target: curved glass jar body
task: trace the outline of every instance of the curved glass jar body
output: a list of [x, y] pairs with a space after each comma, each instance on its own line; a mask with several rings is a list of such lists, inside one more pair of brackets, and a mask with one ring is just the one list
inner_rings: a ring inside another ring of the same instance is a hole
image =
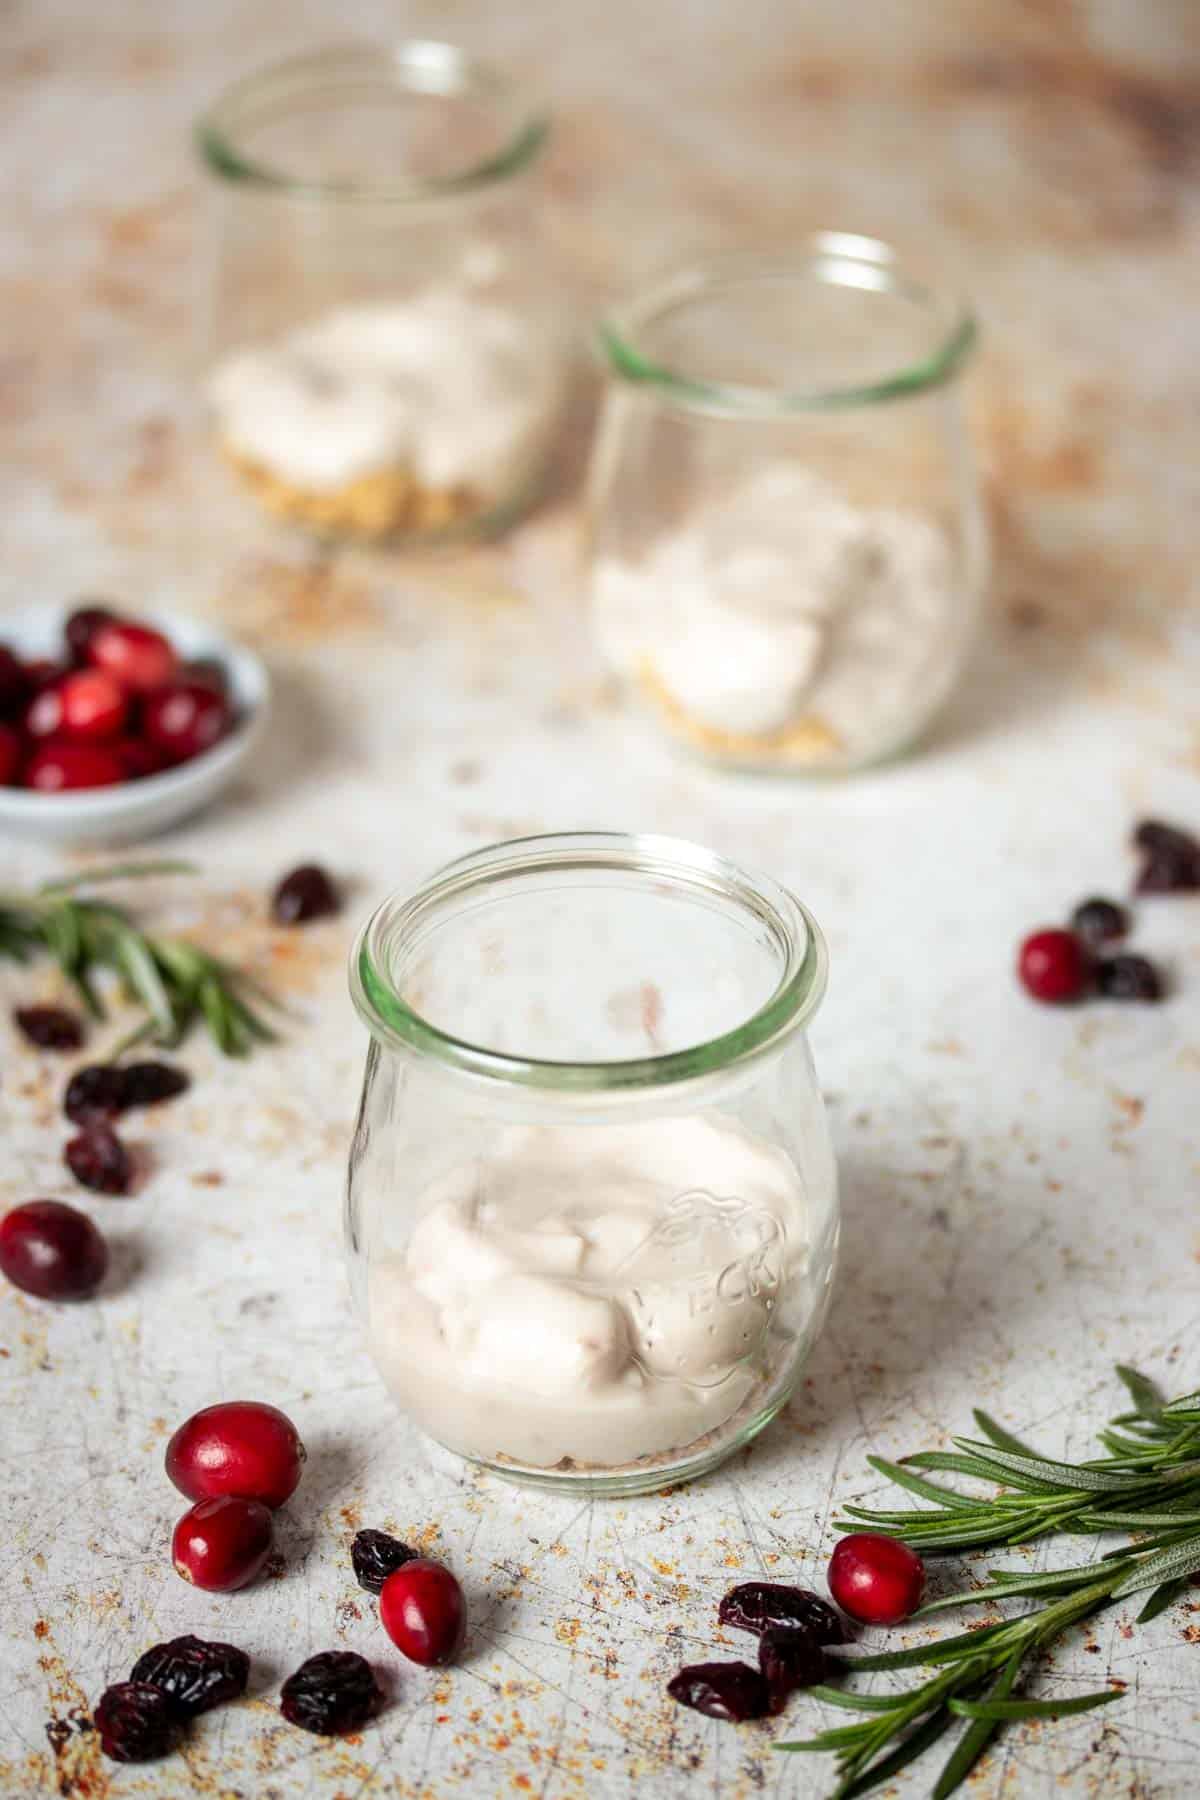
[[610, 1493], [646, 1491], [705, 1471], [755, 1435], [786, 1401], [826, 1314], [839, 1232], [834, 1160], [804, 1029], [824, 990], [825, 958], [820, 932], [792, 896], [692, 846], [668, 838], [579, 834], [530, 839], [488, 849], [449, 866], [413, 899], [388, 901], [367, 925], [353, 954], [352, 993], [372, 1035], [347, 1187], [347, 1237], [353, 1284], [377, 1367], [403, 1410], [444, 1446], [512, 1478]]
[[529, 176], [548, 128], [502, 77], [448, 45], [413, 41], [393, 49], [353, 48], [289, 60], [236, 84], [200, 122], [196, 137], [213, 196], [213, 247], [208, 287], [206, 395], [218, 444], [234, 470], [267, 511], [315, 532], [374, 540], [439, 538], [498, 527], [532, 497], [546, 463], [563, 400], [565, 335], [554, 281], [540, 242]]
[[976, 335], [971, 316], [908, 277], [887, 246], [863, 237], [826, 233], [794, 255], [719, 258], [682, 272], [634, 301], [601, 331], [611, 382], [591, 472], [593, 629], [604, 660], [638, 693], [671, 737], [717, 763], [771, 770], [845, 771], [895, 753], [917, 736], [949, 695], [969, 653], [980, 609], [986, 559], [985, 530], [956, 378]]

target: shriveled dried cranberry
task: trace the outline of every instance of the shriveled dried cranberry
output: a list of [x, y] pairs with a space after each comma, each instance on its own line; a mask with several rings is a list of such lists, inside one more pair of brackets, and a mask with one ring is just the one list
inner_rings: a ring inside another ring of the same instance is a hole
[[159, 1061], [146, 1060], [123, 1065], [120, 1069], [124, 1108], [144, 1107], [167, 1101], [183, 1093], [190, 1086], [190, 1077], [181, 1068]]
[[340, 908], [340, 897], [328, 873], [319, 865], [309, 864], [296, 867], [279, 882], [272, 899], [272, 915], [277, 923], [288, 925], [305, 923], [317, 918], [336, 914]]
[[1089, 983], [1091, 972], [1090, 960], [1087, 951], [1073, 932], [1059, 928], [1046, 928], [1033, 933], [1024, 940], [1020, 948], [1018, 960], [1019, 979], [1030, 995], [1043, 1003], [1058, 1004], [1074, 1001], [1081, 997]]
[[1121, 939], [1129, 933], [1130, 917], [1126, 908], [1108, 899], [1096, 896], [1088, 899], [1077, 906], [1071, 917], [1071, 927], [1081, 939], [1090, 945], [1097, 946]]
[[82, 1022], [77, 1015], [63, 1008], [51, 1006], [32, 1006], [14, 1010], [14, 1021], [25, 1037], [39, 1048], [60, 1051], [72, 1051], [81, 1048], [84, 1037]]
[[815, 1644], [838, 1644], [846, 1641], [845, 1628], [837, 1613], [829, 1604], [813, 1592], [785, 1584], [762, 1582], [749, 1582], [734, 1586], [719, 1604], [718, 1617], [720, 1624], [760, 1634], [774, 1627], [805, 1631]]
[[679, 1703], [712, 1717], [733, 1722], [743, 1722], [764, 1717], [769, 1710], [770, 1698], [766, 1680], [761, 1672], [742, 1662], [724, 1663], [715, 1662], [684, 1667], [668, 1684], [668, 1695]]
[[82, 1125], [111, 1120], [125, 1108], [125, 1071], [114, 1064], [92, 1064], [79, 1069], [69, 1080], [64, 1098], [63, 1109], [66, 1117], [75, 1123]]
[[116, 622], [117, 616], [115, 611], [101, 604], [91, 603], [75, 608], [67, 619], [64, 632], [67, 648], [73, 660], [78, 664], [85, 664], [91, 640], [99, 629]]
[[100, 1285], [108, 1266], [108, 1249], [104, 1237], [88, 1217], [67, 1204], [52, 1200], [35, 1200], [11, 1209], [0, 1222], [0, 1272], [25, 1292], [48, 1300], [80, 1300], [89, 1297]]
[[287, 1680], [282, 1687], [280, 1709], [287, 1722], [319, 1735], [336, 1735], [355, 1730], [365, 1724], [380, 1703], [382, 1695], [371, 1667], [363, 1657], [354, 1652], [332, 1651], [310, 1656]]
[[244, 1651], [226, 1643], [203, 1640], [193, 1635], [185, 1635], [152, 1647], [139, 1658], [130, 1674], [133, 1683], [149, 1683], [165, 1693], [177, 1717], [191, 1718], [220, 1704], [240, 1697], [246, 1690], [249, 1672], [249, 1657]]
[[894, 1625], [909, 1617], [919, 1606], [925, 1586], [925, 1567], [919, 1555], [901, 1540], [878, 1533], [854, 1533], [839, 1541], [829, 1562], [828, 1581], [833, 1600], [852, 1618], [868, 1624]]
[[177, 1573], [187, 1581], [209, 1592], [231, 1592], [247, 1585], [260, 1574], [272, 1549], [273, 1533], [272, 1512], [258, 1501], [227, 1496], [198, 1501], [177, 1523], [172, 1537], [172, 1559]]
[[417, 1558], [419, 1553], [389, 1534], [378, 1529], [364, 1529], [357, 1533], [351, 1546], [351, 1559], [357, 1581], [362, 1589], [379, 1596], [388, 1577], [404, 1564]]
[[94, 1711], [94, 1722], [99, 1733], [101, 1748], [108, 1757], [121, 1762], [138, 1762], [152, 1760], [165, 1754], [170, 1748], [174, 1734], [175, 1718], [169, 1697], [158, 1687], [138, 1679], [111, 1685], [103, 1694]]
[[112, 1195], [122, 1195], [129, 1192], [133, 1177], [133, 1166], [127, 1150], [110, 1126], [96, 1121], [68, 1141], [64, 1149], [64, 1162], [80, 1184], [94, 1191]]
[[175, 1486], [192, 1500], [228, 1495], [255, 1500], [273, 1509], [283, 1505], [298, 1486], [307, 1454], [294, 1424], [279, 1408], [258, 1401], [230, 1401], [203, 1408], [182, 1424], [169, 1441], [165, 1456], [166, 1473]]
[[1112, 1000], [1154, 1003], [1164, 997], [1164, 983], [1155, 965], [1143, 956], [1135, 954], [1122, 954], [1101, 961], [1096, 972], [1097, 988], [1101, 995]]
[[1191, 834], [1156, 820], [1147, 820], [1138, 825], [1134, 834], [1135, 845], [1146, 854], [1135, 884], [1138, 893], [1153, 894], [1194, 891], [1200, 888], [1200, 841]]
[[432, 1559], [419, 1557], [409, 1560], [387, 1578], [380, 1595], [379, 1616], [388, 1636], [406, 1657], [426, 1667], [449, 1663], [461, 1647], [466, 1631], [466, 1610], [462, 1587], [448, 1568]]
[[772, 1713], [781, 1712], [792, 1692], [823, 1681], [826, 1671], [826, 1659], [824, 1651], [807, 1630], [773, 1627], [764, 1632], [759, 1641], [759, 1666], [767, 1685]]
[[1191, 833], [1158, 820], [1149, 819], [1140, 822], [1135, 828], [1133, 838], [1136, 847], [1151, 853], [1163, 851], [1185, 854], [1200, 854], [1200, 840]]

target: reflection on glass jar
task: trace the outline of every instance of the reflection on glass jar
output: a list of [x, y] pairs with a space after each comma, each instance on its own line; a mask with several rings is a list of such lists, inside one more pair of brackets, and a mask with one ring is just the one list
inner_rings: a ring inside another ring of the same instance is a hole
[[198, 141], [215, 199], [214, 257], [209, 298], [207, 395], [220, 448], [240, 479], [267, 510], [320, 534], [366, 538], [427, 538], [497, 527], [531, 498], [545, 465], [563, 399], [565, 337], [552, 281], [540, 251], [528, 178], [547, 127], [504, 79], [446, 44], [412, 42], [391, 51], [359, 48], [288, 60], [234, 86], [199, 124]]
[[983, 519], [956, 379], [976, 337], [970, 314], [909, 277], [886, 245], [856, 235], [825, 233], [794, 255], [723, 257], [684, 271], [633, 302], [601, 330], [611, 380], [592, 470], [594, 632], [605, 661], [636, 690], [671, 736], [718, 763], [767, 769], [841, 772], [889, 755], [913, 741], [948, 696], [969, 653], [981, 605], [986, 557]]
[[650, 1490], [705, 1471], [755, 1435], [788, 1399], [825, 1315], [836, 1254], [838, 1215], [832, 1149], [803, 1029], [823, 994], [826, 955], [817, 927], [790, 893], [676, 839], [573, 833], [506, 843], [451, 864], [413, 898], [388, 901], [367, 925], [352, 956], [352, 993], [372, 1036], [348, 1182], [347, 1231], [352, 1277], [376, 1364], [399, 1404], [432, 1438], [512, 1478], [610, 1493]]

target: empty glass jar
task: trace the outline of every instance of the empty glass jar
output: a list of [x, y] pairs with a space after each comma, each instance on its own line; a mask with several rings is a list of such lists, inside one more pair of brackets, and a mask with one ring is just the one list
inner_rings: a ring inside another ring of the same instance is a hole
[[214, 201], [206, 392], [219, 447], [240, 480], [268, 511], [317, 533], [370, 539], [426, 539], [498, 527], [530, 499], [545, 466], [564, 392], [564, 338], [560, 303], [540, 243], [530, 176], [547, 131], [545, 118], [502, 76], [445, 43], [409, 42], [392, 49], [351, 48], [288, 60], [238, 83], [200, 121], [197, 137]]
[[388, 900], [365, 927], [352, 956], [352, 994], [372, 1037], [349, 1171], [346, 1224], [352, 1279], [377, 1367], [399, 1404], [428, 1434], [473, 1461], [520, 1480], [610, 1494], [645, 1491], [704, 1472], [758, 1433], [788, 1399], [826, 1312], [839, 1232], [831, 1143], [804, 1031], [823, 994], [826, 955], [818, 928], [791, 893], [684, 842], [656, 837], [572, 833], [501, 844], [449, 865], [415, 896]]
[[600, 651], [672, 738], [719, 764], [777, 770], [844, 771], [892, 754], [916, 737], [949, 695], [968, 655], [980, 609], [986, 557], [984, 525], [957, 380], [976, 331], [969, 312], [908, 273], [887, 245], [855, 235], [824, 233], [793, 254], [714, 257], [636, 298], [604, 327], [600, 338], [611, 381], [592, 471], [593, 546], [592, 615]]

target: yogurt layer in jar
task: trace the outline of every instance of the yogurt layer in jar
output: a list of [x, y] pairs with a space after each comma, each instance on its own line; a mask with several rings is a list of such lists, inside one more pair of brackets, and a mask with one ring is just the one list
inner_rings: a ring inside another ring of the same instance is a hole
[[828, 1134], [803, 1030], [824, 988], [824, 949], [815, 925], [790, 893], [674, 839], [571, 834], [505, 844], [452, 865], [412, 899], [388, 902], [367, 926], [353, 955], [352, 988], [372, 1039], [346, 1198], [351, 1273], [375, 1364], [405, 1414], [447, 1448], [515, 1478], [600, 1492], [637, 1492], [703, 1472], [757, 1433], [788, 1399], [825, 1314], [837, 1246], [836, 1184]]
[[201, 121], [196, 136], [210, 182], [213, 250], [207, 312], [208, 362], [204, 393], [219, 450], [266, 510], [316, 533], [376, 540], [436, 537], [498, 527], [532, 497], [547, 464], [567, 380], [562, 302], [538, 229], [539, 214], [531, 184], [548, 123], [501, 73], [447, 44], [413, 40], [390, 49], [352, 48], [279, 63], [234, 86]]

